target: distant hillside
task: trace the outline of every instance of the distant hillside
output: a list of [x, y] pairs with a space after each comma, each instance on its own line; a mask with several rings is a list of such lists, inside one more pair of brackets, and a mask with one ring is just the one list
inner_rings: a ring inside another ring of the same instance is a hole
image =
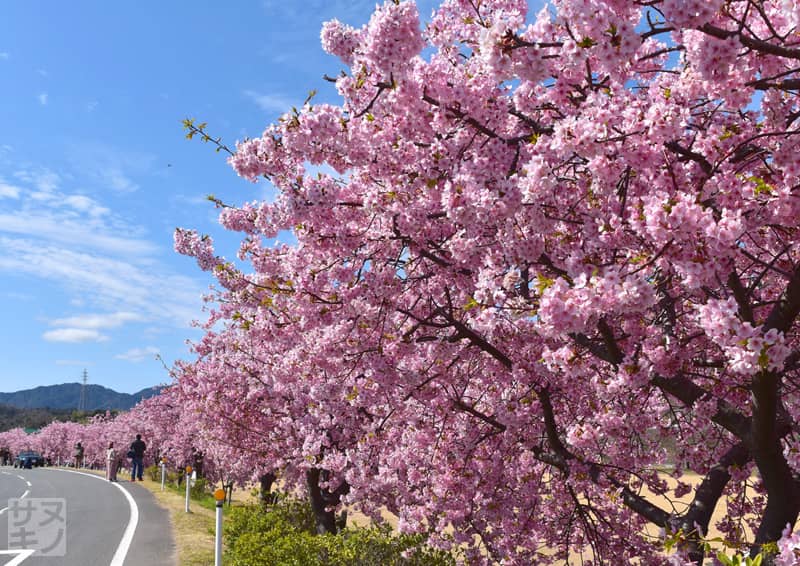
[[[41, 386], [31, 389], [8, 393], [0, 393], [0, 404], [8, 405], [19, 408], [46, 408], [60, 410], [73, 410], [78, 408], [80, 401], [81, 383], [68, 383], [59, 385]], [[145, 389], [133, 394], [120, 393], [108, 388], [94, 384], [87, 384], [86, 389], [86, 411], [105, 410], [129, 410], [142, 399], [150, 397], [158, 393], [162, 387], [154, 387]]]
[[56, 420], [63, 421], [77, 420], [85, 417], [76, 411], [64, 410], [55, 410], [42, 408], [24, 409], [0, 404], [0, 432], [6, 431], [17, 427], [25, 429], [39, 429], [44, 427]]

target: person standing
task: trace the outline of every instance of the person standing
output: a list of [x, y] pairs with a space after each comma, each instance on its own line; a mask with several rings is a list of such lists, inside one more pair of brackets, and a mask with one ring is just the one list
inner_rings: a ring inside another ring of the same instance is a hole
[[84, 449], [80, 441], [75, 444], [73, 455], [73, 464], [75, 468], [83, 467]]
[[108, 448], [106, 452], [106, 479], [111, 482], [116, 481], [117, 465], [117, 456], [116, 451], [114, 448], [114, 443], [110, 441]]
[[131, 481], [136, 481], [137, 477], [139, 481], [143, 481], [143, 463], [144, 453], [146, 449], [146, 444], [141, 439], [141, 435], [137, 433], [135, 441], [130, 446], [130, 451], [133, 455], [132, 458]]

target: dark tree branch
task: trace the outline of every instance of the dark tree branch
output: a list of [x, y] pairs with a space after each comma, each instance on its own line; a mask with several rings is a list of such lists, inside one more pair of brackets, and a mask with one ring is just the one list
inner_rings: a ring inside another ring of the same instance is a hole
[[791, 275], [790, 280], [779, 301], [777, 302], [768, 316], [763, 326], [765, 331], [772, 329], [776, 329], [781, 332], [787, 332], [792, 326], [800, 312], [800, 264], [798, 264]]
[[727, 30], [717, 27], [708, 22], [698, 29], [704, 33], [723, 40], [732, 37], [737, 36], [742, 45], [756, 51], [790, 59], [800, 60], [800, 50], [781, 46], [774, 44], [745, 35], [739, 30], [735, 31]]
[[[712, 394], [685, 377], [674, 377], [668, 378], [661, 376], [655, 376], [650, 382], [664, 392], [678, 399], [687, 407], [692, 407], [698, 400], [711, 398]], [[741, 440], [748, 440], [750, 433], [750, 419], [737, 411], [731, 404], [724, 400], [718, 399], [717, 404], [717, 411], [712, 417], [712, 421], [718, 424]]]
[[458, 398], [453, 403], [456, 408], [469, 414], [490, 425], [500, 432], [506, 432], [507, 426], [500, 422], [496, 418], [484, 414], [477, 410], [473, 407], [468, 405]]
[[682, 529], [686, 533], [696, 533], [689, 541], [689, 558], [701, 565], [705, 555], [697, 531], [708, 533], [709, 524], [717, 504], [731, 477], [728, 469], [733, 466], [743, 467], [752, 457], [745, 443], [739, 442], [733, 446], [723, 455], [718, 463], [710, 469], [701, 483], [696, 489], [694, 499], [684, 514], [675, 522], [678, 529]]
[[664, 144], [667, 149], [680, 156], [695, 162], [699, 165], [701, 169], [706, 175], [710, 176], [713, 170], [712, 164], [702, 155], [682, 146], [676, 141], [672, 141]]
[[743, 321], [748, 322], [752, 324], [754, 322], [752, 306], [749, 300], [748, 292], [744, 287], [735, 268], [729, 275], [727, 283], [733, 294], [739, 308], [739, 314]]

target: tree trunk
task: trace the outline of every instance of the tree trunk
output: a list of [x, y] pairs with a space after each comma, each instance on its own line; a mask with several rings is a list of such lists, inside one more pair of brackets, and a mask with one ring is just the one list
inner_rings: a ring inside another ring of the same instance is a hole
[[316, 529], [318, 534], [335, 534], [338, 532], [336, 523], [336, 519], [334, 511], [328, 509], [329, 502], [327, 502], [322, 490], [319, 485], [321, 470], [317, 468], [312, 468], [306, 471], [306, 479], [311, 505], [316, 521]]
[[761, 551], [761, 545], [779, 540], [787, 525], [794, 525], [800, 511], [800, 494], [791, 470], [783, 454], [778, 432], [777, 419], [779, 403], [779, 376], [773, 372], [762, 371], [754, 377], [751, 387], [752, 425], [751, 449], [767, 495], [767, 504], [756, 535], [755, 544], [751, 550], [751, 556]]
[[260, 476], [259, 481], [260, 485], [259, 492], [259, 499], [262, 505], [266, 506], [274, 504], [276, 500], [276, 495], [271, 492], [271, 488], [276, 479], [276, 475], [270, 472]]

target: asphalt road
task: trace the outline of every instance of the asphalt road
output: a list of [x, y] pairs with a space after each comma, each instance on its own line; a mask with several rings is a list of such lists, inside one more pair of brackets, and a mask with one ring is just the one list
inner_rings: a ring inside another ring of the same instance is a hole
[[[117, 566], [146, 564], [160, 566], [171, 566], [175, 564], [172, 535], [167, 512], [157, 506], [151, 493], [140, 485], [124, 480], [125, 475], [120, 473], [121, 482], [109, 483], [97, 475], [53, 468], [23, 470], [0, 466], [0, 566]], [[21, 548], [39, 550], [34, 553], [19, 552]], [[52, 545], [51, 551], [42, 549]]]

